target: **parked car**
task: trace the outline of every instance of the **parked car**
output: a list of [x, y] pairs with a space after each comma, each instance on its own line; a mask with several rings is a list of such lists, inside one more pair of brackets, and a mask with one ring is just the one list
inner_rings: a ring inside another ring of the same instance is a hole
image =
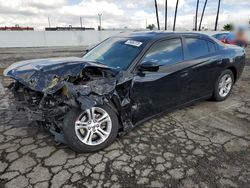
[[240, 76], [243, 70], [245, 62], [245, 49], [235, 46], [226, 46], [208, 35], [194, 33], [158, 32], [135, 32], [130, 34], [123, 34], [109, 38], [92, 49], [82, 57], [75, 57], [31, 60], [18, 62], [10, 66], [4, 71], [4, 75], [15, 80], [9, 87], [13, 92], [18, 102], [18, 108], [26, 110], [29, 118], [48, 128], [55, 136], [56, 140], [67, 144], [74, 150], [80, 152], [93, 152], [104, 148], [111, 144], [119, 134], [124, 134], [139, 124], [155, 116], [190, 104], [196, 101], [212, 98], [216, 101], [223, 101], [228, 97], [234, 84]]
[[226, 41], [225, 40], [229, 33], [218, 33], [211, 36], [213, 36], [213, 37], [220, 41], [224, 43], [226, 43]]
[[237, 36], [238, 33], [234, 34], [236, 33], [231, 32], [229, 33], [219, 33], [212, 36], [217, 39], [226, 44], [236, 45], [241, 47], [246, 48], [248, 44], [249, 43], [245, 40], [238, 39], [240, 38], [238, 37]]

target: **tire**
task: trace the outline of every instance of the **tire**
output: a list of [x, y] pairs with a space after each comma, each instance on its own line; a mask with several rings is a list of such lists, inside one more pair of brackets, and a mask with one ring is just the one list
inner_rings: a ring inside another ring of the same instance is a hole
[[[94, 108], [93, 113], [97, 113], [99, 111], [105, 113], [105, 112], [109, 115], [105, 119], [106, 122], [98, 124], [98, 119], [99, 118], [94, 118], [89, 120], [87, 111], [91, 109], [88, 109], [86, 111], [79, 109], [72, 109], [66, 116], [63, 123], [63, 132], [67, 143], [70, 148], [77, 152], [94, 152], [102, 149], [108, 146], [113, 143], [117, 136], [119, 124], [117, 115], [108, 105], [104, 105], [91, 108], [92, 109]], [[102, 131], [99, 130], [102, 129], [105, 133], [110, 132], [107, 134], [103, 137], [99, 136]], [[87, 138], [88, 132], [90, 135], [89, 139]], [[101, 126], [104, 126], [103, 130]], [[94, 116], [97, 117], [97, 115], [95, 114]], [[111, 128], [110, 125], [110, 120], [111, 122]], [[98, 141], [98, 136], [100, 138]], [[93, 117], [93, 115], [89, 116]]]
[[[214, 89], [213, 98], [216, 101], [224, 101], [230, 94], [232, 90], [234, 82], [234, 76], [231, 70], [227, 69], [223, 71], [216, 82]], [[221, 86], [222, 85], [223, 85], [222, 83], [224, 78], [228, 78], [228, 80], [227, 82], [224, 82], [226, 89], [223, 91], [227, 91], [223, 93], [221, 90], [221, 89], [223, 90]], [[226, 83], [228, 82], [229, 83], [231, 83], [230, 90], [229, 87], [226, 87]], [[231, 78], [231, 81], [228, 81], [230, 80]]]

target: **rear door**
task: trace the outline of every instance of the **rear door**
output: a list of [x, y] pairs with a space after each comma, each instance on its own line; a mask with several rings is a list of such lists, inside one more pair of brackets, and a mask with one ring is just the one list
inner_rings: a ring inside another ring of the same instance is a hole
[[182, 42], [182, 38], [175, 38], [158, 42], [152, 46], [152, 47], [146, 54], [140, 63], [147, 62], [156, 62], [161, 65], [158, 72], [143, 72], [143, 74], [135, 74], [134, 79], [134, 84], [131, 90], [131, 97], [134, 108], [133, 119], [133, 124], [143, 119], [148, 118], [163, 111], [173, 108], [177, 106], [187, 100], [187, 93], [188, 79], [189, 75], [188, 70], [183, 69], [183, 66], [185, 66], [183, 48]]
[[210, 40], [205, 39], [196, 37], [185, 37], [185, 45], [187, 49], [187, 61], [189, 61], [191, 66], [190, 67], [190, 75], [192, 75], [190, 78], [190, 100], [192, 100], [200, 98], [211, 94], [213, 90], [215, 82], [218, 77], [219, 72], [219, 68], [218, 64], [220, 63], [219, 57], [216, 52], [217, 50], [217, 45], [213, 42]]

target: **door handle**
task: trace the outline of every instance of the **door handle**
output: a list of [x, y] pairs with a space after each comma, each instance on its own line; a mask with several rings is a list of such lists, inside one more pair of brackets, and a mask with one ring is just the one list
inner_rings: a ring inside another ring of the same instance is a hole
[[187, 71], [181, 72], [181, 76], [180, 74], [181, 77], [185, 77], [189, 75], [189, 72]]

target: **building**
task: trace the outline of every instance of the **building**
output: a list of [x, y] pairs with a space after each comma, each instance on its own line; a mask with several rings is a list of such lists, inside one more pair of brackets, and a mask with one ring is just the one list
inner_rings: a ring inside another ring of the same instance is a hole
[[4, 26], [6, 27], [0, 27], [0, 31], [7, 31], [5, 30], [12, 31], [24, 31], [29, 30], [33, 31], [35, 29], [32, 27], [21, 27], [18, 25], [11, 27]]
[[75, 27], [70, 26], [66, 27], [49, 27], [44, 29], [47, 31], [77, 31], [92, 30], [96, 30], [93, 28], [79, 27]]

